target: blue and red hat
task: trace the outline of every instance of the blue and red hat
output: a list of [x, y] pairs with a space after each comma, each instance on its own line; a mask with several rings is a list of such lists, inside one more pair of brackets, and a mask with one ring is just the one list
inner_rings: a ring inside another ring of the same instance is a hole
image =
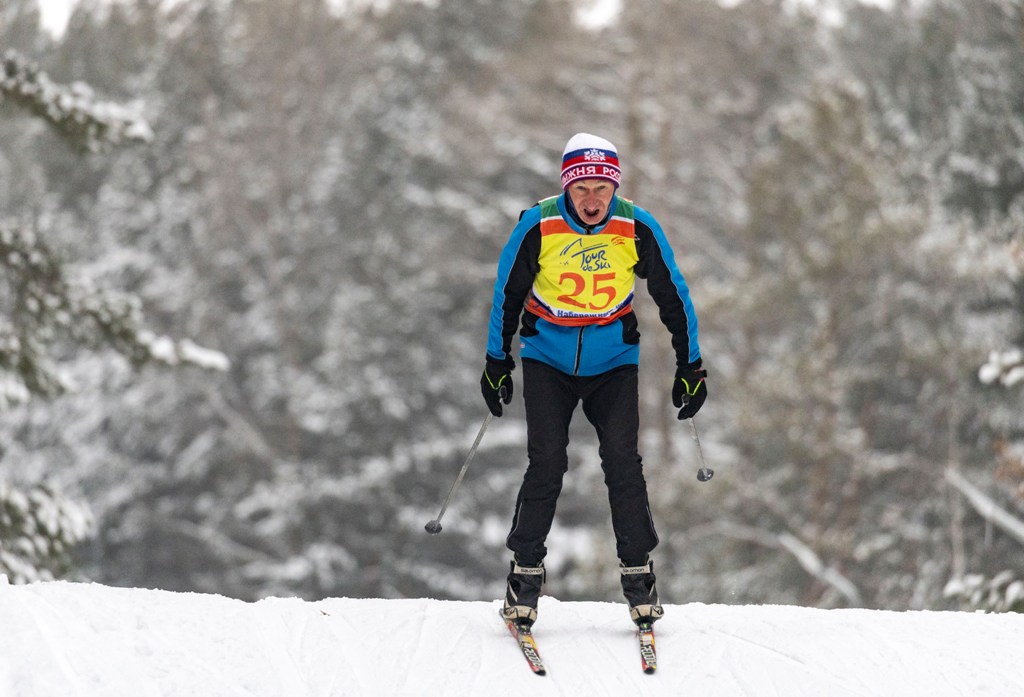
[[563, 153], [561, 177], [562, 188], [567, 189], [572, 182], [581, 179], [589, 179], [596, 178], [609, 180], [618, 188], [621, 175], [616, 147], [609, 140], [587, 133], [577, 133], [567, 143]]

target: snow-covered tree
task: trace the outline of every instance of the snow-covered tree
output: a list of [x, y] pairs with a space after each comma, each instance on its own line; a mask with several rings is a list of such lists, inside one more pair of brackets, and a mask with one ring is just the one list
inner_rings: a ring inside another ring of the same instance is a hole
[[148, 142], [152, 137], [149, 127], [136, 110], [113, 102], [98, 100], [92, 88], [82, 82], [65, 85], [56, 84], [36, 65], [11, 49], [3, 55], [0, 76], [0, 93], [2, 97], [45, 121], [62, 137], [75, 146], [95, 153], [105, 147], [133, 141]]
[[[901, 151], [899, 184], [918, 202], [927, 202], [928, 218], [918, 246], [938, 275], [929, 287], [927, 304], [942, 311], [933, 316], [934, 335], [943, 337], [935, 364], [946, 361], [946, 376], [957, 376], [956, 382], [930, 394], [920, 408], [927, 411], [932, 435], [920, 432], [916, 452], [930, 458], [922, 463], [930, 470], [941, 464], [944, 501], [936, 496], [933, 509], [948, 524], [948, 555], [932, 567], [929, 595], [935, 597], [941, 577], [951, 578], [946, 597], [978, 597], [979, 579], [1003, 579], [1004, 558], [1021, 554], [1024, 500], [1021, 496], [1020, 442], [1024, 436], [1017, 393], [996, 387], [1012, 385], [1017, 379], [1015, 345], [1020, 347], [1022, 332], [1020, 233], [1024, 200], [1024, 170], [1020, 165], [1024, 132], [1020, 127], [1024, 79], [1010, 67], [1024, 60], [1020, 3], [998, 0], [965, 3], [939, 0], [926, 3], [897, 3], [890, 12], [853, 3], [844, 31], [837, 34], [842, 64], [865, 79], [876, 126], [886, 144]], [[902, 423], [901, 433], [913, 432], [913, 423]]]
[[[154, 336], [134, 332], [148, 351], [183, 348], [155, 336], [198, 336], [231, 350], [231, 369], [215, 379], [189, 371], [132, 377], [133, 355], [73, 351], [77, 335], [67, 335], [37, 362], [54, 381], [75, 381], [84, 391], [16, 408], [4, 421], [5, 461], [37, 473], [53, 461], [90, 502], [98, 535], [82, 561], [99, 580], [256, 597], [268, 593], [487, 597], [501, 587], [510, 500], [525, 463], [517, 404], [489, 433], [438, 539], [423, 535], [483, 415], [476, 385], [496, 256], [520, 210], [553, 190], [560, 146], [572, 131], [591, 128], [611, 137], [626, 155], [626, 194], [654, 212], [666, 227], [697, 300], [713, 395], [697, 421], [716, 479], [697, 488], [691, 439], [666, 402], [671, 357], [657, 317], [644, 316], [644, 455], [662, 540], [657, 559], [666, 598], [934, 608], [956, 604], [941, 592], [949, 578], [1000, 575], [999, 555], [1020, 552], [1001, 513], [1019, 516], [1012, 473], [1022, 438], [1015, 398], [1012, 346], [1022, 347], [1018, 279], [1006, 253], [1018, 225], [1019, 27], [1013, 2], [831, 3], [847, 20], [829, 27], [787, 0], [636, 0], [606, 29], [580, 30], [567, 0], [442, 0], [430, 3], [327, 3], [322, 0], [79, 2], [65, 36], [49, 45], [24, 35], [9, 44], [45, 60], [52, 81], [18, 57], [10, 70], [26, 87], [3, 102], [0, 206], [12, 246], [58, 258], [56, 282], [26, 286], [83, 305], [96, 288], [118, 288], [106, 314], [137, 330], [140, 307]], [[570, 471], [554, 533], [549, 588], [560, 597], [618, 597], [593, 434], [581, 425], [573, 434]], [[29, 392], [21, 378], [4, 384], [11, 403]], [[105, 337], [94, 318], [69, 325]], [[107, 94], [130, 107], [96, 109]], [[95, 127], [72, 126], [95, 111]]]
[[71, 550], [90, 536], [92, 523], [87, 506], [73, 501], [55, 491], [45, 483], [24, 489], [13, 488], [8, 482], [0, 481], [0, 574], [6, 575], [11, 582], [20, 583], [54, 579], [71, 569]]
[[[226, 370], [226, 357], [185, 340], [177, 341], [145, 328], [139, 299], [131, 294], [105, 289], [79, 271], [43, 240], [48, 230], [28, 215], [4, 210], [0, 219], [0, 265], [4, 270], [0, 293], [0, 412], [37, 397], [52, 398], [70, 389], [60, 366], [79, 349], [104, 350], [111, 348], [137, 367], [150, 361], [171, 365], [189, 364]], [[8, 102], [44, 122], [76, 149], [95, 153], [120, 144], [148, 141], [152, 135], [147, 124], [131, 109], [97, 99], [90, 88], [80, 81], [69, 87], [55, 83], [36, 65], [9, 49], [0, 64], [0, 102]], [[86, 506], [66, 499], [49, 484], [34, 484], [25, 492], [0, 479], [3, 511], [0, 520], [0, 568], [19, 580], [32, 580], [58, 573], [67, 565], [69, 549], [87, 535], [89, 515]]]

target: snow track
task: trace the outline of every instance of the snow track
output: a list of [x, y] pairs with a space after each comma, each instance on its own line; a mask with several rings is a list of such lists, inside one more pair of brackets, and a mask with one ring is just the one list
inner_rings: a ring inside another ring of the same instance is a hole
[[624, 605], [542, 599], [535, 633], [550, 674], [542, 678], [532, 675], [496, 614], [497, 603], [414, 600], [328, 599], [314, 603], [276, 597], [251, 604], [218, 596], [64, 583], [9, 586], [0, 581], [0, 694], [4, 697], [255, 697], [490, 695], [564, 696], [699, 695], [767, 697], [992, 696], [1024, 695], [1024, 671], [1019, 670], [1019, 638], [1024, 635], [1024, 615], [810, 609], [779, 606], [667, 605], [665, 619], [658, 623], [659, 670], [655, 675], [642, 674], [634, 635]]

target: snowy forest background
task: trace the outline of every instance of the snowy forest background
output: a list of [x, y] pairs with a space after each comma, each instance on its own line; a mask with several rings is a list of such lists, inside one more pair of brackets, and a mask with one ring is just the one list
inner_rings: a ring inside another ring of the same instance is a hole
[[[1020, 0], [895, 0], [886, 7], [838, 0], [810, 8], [781, 0], [633, 0], [608, 26], [585, 26], [568, 0], [434, 0], [327, 4], [324, 0], [84, 0], [59, 39], [40, 30], [35, 0], [5, 0], [0, 11], [0, 266], [0, 571], [17, 581], [62, 577], [254, 598], [270, 595], [487, 599], [500, 595], [508, 557], [503, 542], [526, 457], [520, 397], [491, 428], [436, 538], [425, 535], [485, 414], [478, 387], [496, 258], [520, 210], [556, 191], [560, 148], [579, 129], [600, 133], [619, 145], [625, 194], [653, 212], [667, 230], [697, 303], [711, 394], [697, 421], [714, 480], [699, 485], [694, 445], [668, 402], [673, 360], [650, 298], [641, 289], [643, 452], [662, 544], [654, 555], [665, 602], [788, 603], [825, 607], [1021, 609], [1024, 596], [1024, 365], [1024, 12]], [[570, 469], [550, 542], [548, 592], [562, 599], [618, 600], [614, 550], [594, 436], [582, 417], [573, 428]]]

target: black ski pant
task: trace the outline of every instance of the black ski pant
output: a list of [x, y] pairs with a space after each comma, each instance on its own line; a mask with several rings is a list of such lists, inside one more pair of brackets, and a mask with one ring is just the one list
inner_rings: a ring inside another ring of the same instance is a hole
[[599, 454], [607, 488], [618, 557], [628, 566], [641, 565], [659, 542], [651, 514], [638, 446], [639, 415], [638, 398], [638, 366], [626, 365], [596, 376], [571, 376], [539, 361], [523, 359], [523, 391], [528, 433], [528, 466], [517, 498], [511, 530], [506, 543], [522, 565], [537, 565], [546, 555], [545, 541], [551, 527], [564, 475], [568, 469], [569, 426], [576, 407], [582, 401], [583, 412], [596, 431], [599, 441]]

